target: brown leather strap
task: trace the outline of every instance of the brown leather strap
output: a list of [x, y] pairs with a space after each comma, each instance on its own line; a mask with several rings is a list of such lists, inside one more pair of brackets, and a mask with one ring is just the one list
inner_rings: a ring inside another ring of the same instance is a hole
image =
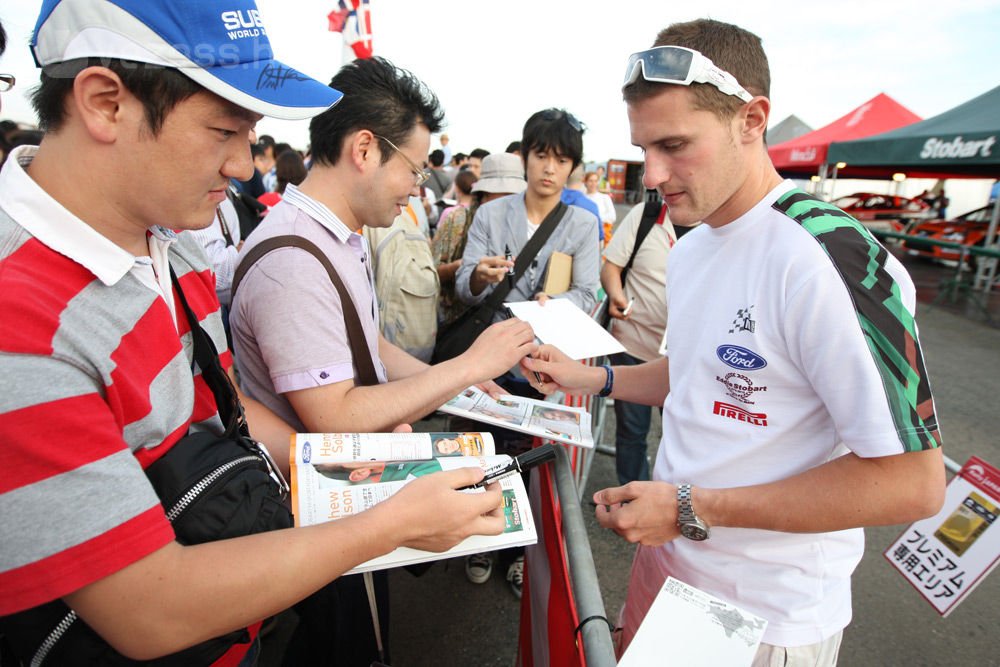
[[285, 247], [295, 247], [307, 252], [317, 259], [327, 271], [331, 281], [339, 293], [350, 347], [359, 385], [364, 386], [379, 384], [378, 378], [355, 305], [342, 280], [327, 256], [311, 241], [295, 235], [284, 235], [267, 239], [256, 245], [240, 259], [234, 275], [231, 290], [231, 294], [234, 298], [239, 285], [246, 272], [263, 256], [274, 250]]

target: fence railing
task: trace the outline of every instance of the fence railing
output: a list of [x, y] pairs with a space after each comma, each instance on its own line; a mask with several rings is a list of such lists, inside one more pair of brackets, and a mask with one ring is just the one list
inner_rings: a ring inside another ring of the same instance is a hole
[[564, 541], [572, 591], [580, 621], [578, 639], [583, 644], [587, 667], [610, 667], [616, 664], [611, 633], [611, 627], [606, 615], [594, 561], [583, 517], [577, 488], [567, 451], [563, 448], [556, 448], [557, 456], [554, 466], [554, 477], [561, 510]]

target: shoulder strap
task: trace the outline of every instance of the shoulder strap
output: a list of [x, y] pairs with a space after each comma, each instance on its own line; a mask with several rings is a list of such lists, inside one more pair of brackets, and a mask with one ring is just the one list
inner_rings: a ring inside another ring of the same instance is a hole
[[521, 277], [555, 229], [568, 209], [567, 205], [560, 201], [549, 213], [521, 251], [515, 261], [514, 270], [511, 279], [501, 282], [494, 290], [484, 304], [493, 310], [497, 310], [512, 288]]
[[642, 216], [637, 230], [636, 237], [632, 252], [626, 266], [622, 269], [621, 276], [621, 282], [624, 287], [626, 277], [635, 260], [637, 253], [643, 242], [655, 224], [660, 212], [662, 208], [662, 202], [658, 199], [645, 202]]
[[378, 384], [378, 378], [371, 355], [366, 343], [363, 329], [354, 302], [329, 258], [311, 241], [295, 235], [284, 235], [267, 239], [252, 248], [239, 262], [233, 278], [231, 293], [234, 297], [244, 275], [260, 258], [272, 251], [284, 247], [296, 247], [307, 252], [317, 259], [328, 273], [331, 281], [339, 293], [351, 352], [360, 385], [367, 386]]
[[221, 212], [221, 208], [216, 207], [216, 217], [221, 228], [222, 234], [226, 243], [227, 247], [235, 245], [233, 238]]
[[176, 275], [171, 265], [170, 269], [171, 281], [186, 315], [192, 335], [194, 358], [200, 369], [204, 380], [212, 391], [220, 417], [225, 427], [225, 437], [233, 437], [238, 433], [249, 438], [249, 432], [242, 406], [228, 376], [219, 363], [217, 350], [210, 337], [202, 328], [198, 319], [187, 302]]

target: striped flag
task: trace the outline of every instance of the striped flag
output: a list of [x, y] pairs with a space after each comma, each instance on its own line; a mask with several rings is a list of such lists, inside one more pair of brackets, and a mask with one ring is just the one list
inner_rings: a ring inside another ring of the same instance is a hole
[[355, 58], [363, 59], [372, 57], [373, 53], [369, 0], [339, 0], [338, 7], [328, 14], [328, 29], [333, 32], [341, 32], [345, 47], [348, 46], [353, 50]]

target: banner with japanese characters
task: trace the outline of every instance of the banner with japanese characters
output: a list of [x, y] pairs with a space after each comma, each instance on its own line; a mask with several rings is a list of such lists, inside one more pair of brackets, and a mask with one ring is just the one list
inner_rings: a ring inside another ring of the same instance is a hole
[[885, 557], [942, 616], [946, 616], [1000, 563], [1000, 528], [990, 530], [1000, 509], [1000, 471], [977, 457], [971, 457], [948, 485], [944, 505], [937, 515], [914, 523], [885, 551]]

